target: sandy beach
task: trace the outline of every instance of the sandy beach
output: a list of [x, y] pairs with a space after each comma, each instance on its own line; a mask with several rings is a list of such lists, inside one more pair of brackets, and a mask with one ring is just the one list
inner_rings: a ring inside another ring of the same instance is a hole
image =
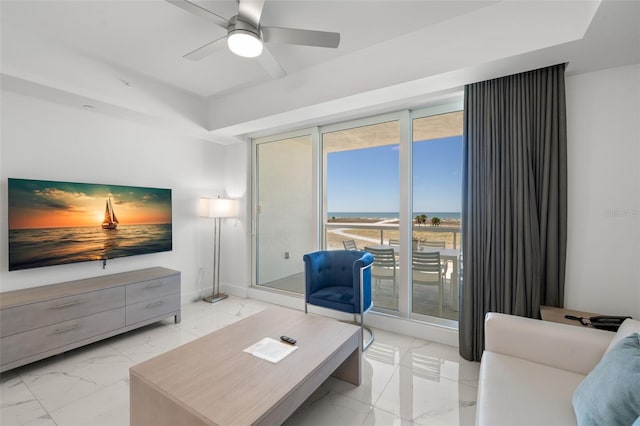
[[[343, 248], [343, 240], [354, 239], [359, 249], [369, 245], [380, 244], [382, 227], [382, 239], [386, 245], [390, 239], [399, 239], [399, 232], [397, 228], [399, 219], [353, 218], [342, 218], [336, 217], [328, 220], [327, 239], [327, 245], [329, 249]], [[444, 241], [447, 248], [460, 248], [461, 241], [460, 220], [452, 219], [442, 219], [439, 227], [428, 224], [413, 225], [413, 238], [422, 241]], [[356, 227], [348, 227], [354, 224]]]

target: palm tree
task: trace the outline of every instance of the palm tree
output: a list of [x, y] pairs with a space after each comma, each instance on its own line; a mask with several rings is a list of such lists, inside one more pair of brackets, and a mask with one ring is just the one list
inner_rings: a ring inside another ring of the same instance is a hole
[[417, 216], [416, 215], [415, 221], [417, 225], [423, 224], [426, 225], [428, 217], [426, 215], [422, 214]]
[[439, 226], [441, 221], [440, 218], [436, 217], [432, 217], [434, 218], [431, 218], [431, 222], [432, 226]]

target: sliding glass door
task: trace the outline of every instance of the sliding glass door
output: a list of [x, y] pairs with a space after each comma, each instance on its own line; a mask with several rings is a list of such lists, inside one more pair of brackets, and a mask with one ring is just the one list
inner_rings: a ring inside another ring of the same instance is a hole
[[419, 110], [398, 112], [255, 141], [255, 286], [303, 294], [304, 284], [302, 254], [319, 249], [336, 250], [352, 249], [367, 250], [375, 256], [372, 270], [374, 309], [392, 315], [453, 326], [458, 317], [458, 297], [462, 274], [461, 240], [462, 114], [462, 101], [455, 101]]
[[281, 139], [259, 141], [255, 146], [255, 244], [255, 284], [273, 289], [303, 294], [304, 290], [303, 265], [302, 258], [304, 254], [314, 250], [317, 245], [317, 232], [314, 196], [314, 176], [312, 135], [304, 134]]

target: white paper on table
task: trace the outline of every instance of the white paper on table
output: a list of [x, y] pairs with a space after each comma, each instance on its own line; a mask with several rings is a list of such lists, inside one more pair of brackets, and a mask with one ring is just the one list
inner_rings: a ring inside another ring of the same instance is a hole
[[245, 349], [243, 351], [273, 363], [279, 362], [298, 348], [297, 346], [283, 343], [271, 338], [267, 337]]

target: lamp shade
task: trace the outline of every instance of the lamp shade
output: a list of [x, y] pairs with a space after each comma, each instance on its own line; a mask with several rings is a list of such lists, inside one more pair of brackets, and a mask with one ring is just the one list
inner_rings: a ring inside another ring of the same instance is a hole
[[200, 215], [205, 217], [216, 218], [222, 218], [237, 217], [237, 200], [231, 199], [215, 198], [213, 199], [205, 198], [200, 199]]

